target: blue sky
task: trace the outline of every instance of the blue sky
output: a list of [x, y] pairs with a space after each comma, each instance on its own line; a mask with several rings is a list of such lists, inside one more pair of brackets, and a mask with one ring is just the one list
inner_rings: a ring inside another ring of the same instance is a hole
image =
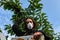
[[[42, 13], [43, 12], [45, 12], [48, 17], [49, 22], [54, 25], [51, 26], [53, 26], [55, 33], [60, 32], [60, 0], [43, 0], [41, 1], [43, 5]], [[10, 20], [13, 14], [13, 12], [12, 11], [4, 10], [1, 6], [0, 9], [0, 28], [2, 28], [2, 31], [4, 29], [4, 25], [7, 24], [12, 24], [12, 22]], [[24, 8], [28, 7], [28, 6], [29, 2], [28, 4], [27, 0], [21, 0], [22, 6]], [[5, 31], [3, 31], [3, 32], [4, 32]]]
[[0, 28], [2, 28], [3, 29], [5, 24], [11, 24], [12, 22], [10, 20], [12, 16], [13, 11], [12, 13], [12, 11], [4, 10], [1, 6], [0, 8]]
[[55, 32], [60, 32], [60, 0], [42, 0], [43, 6], [43, 12], [45, 12], [47, 14], [48, 18], [48, 19], [50, 22], [50, 23], [54, 24], [52, 25], [53, 27]]

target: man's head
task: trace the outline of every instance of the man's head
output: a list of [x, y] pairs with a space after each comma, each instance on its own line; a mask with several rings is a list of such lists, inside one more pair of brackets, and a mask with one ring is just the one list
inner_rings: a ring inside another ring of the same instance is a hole
[[29, 17], [25, 19], [25, 29], [35, 29], [36, 27], [36, 23], [32, 17]]

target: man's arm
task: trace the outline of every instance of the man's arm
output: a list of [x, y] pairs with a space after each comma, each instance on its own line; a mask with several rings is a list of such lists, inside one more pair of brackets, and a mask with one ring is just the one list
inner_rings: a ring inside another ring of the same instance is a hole
[[17, 35], [15, 36], [23, 36], [24, 32], [22, 32], [19, 28], [19, 27], [18, 23], [15, 23], [12, 27], [13, 32]]

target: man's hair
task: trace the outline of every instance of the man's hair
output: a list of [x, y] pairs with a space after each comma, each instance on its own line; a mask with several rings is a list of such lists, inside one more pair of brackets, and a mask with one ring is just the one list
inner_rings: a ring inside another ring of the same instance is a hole
[[27, 21], [27, 19], [31, 19], [32, 20], [34, 25], [33, 30], [37, 29], [37, 25], [35, 20], [31, 17], [27, 17], [24, 22], [24, 28], [27, 29], [26, 19]]

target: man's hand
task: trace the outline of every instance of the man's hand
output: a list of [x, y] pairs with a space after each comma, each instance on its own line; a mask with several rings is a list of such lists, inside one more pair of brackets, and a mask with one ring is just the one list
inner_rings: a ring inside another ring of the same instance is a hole
[[18, 38], [17, 40], [24, 40], [22, 38]]

